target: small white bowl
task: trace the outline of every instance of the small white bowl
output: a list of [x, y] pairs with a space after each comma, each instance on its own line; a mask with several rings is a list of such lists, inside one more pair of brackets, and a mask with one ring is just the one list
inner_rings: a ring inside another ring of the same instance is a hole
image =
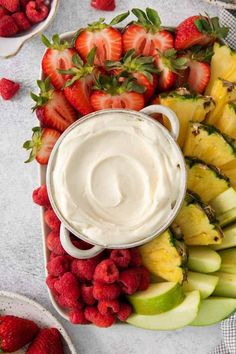
[[52, 0], [50, 6], [50, 11], [47, 18], [43, 21], [37, 24], [32, 26], [29, 30], [22, 33], [18, 35], [16, 35], [12, 37], [0, 37], [0, 57], [7, 58], [16, 55], [26, 41], [32, 38], [44, 30], [45, 30], [54, 17], [58, 8], [59, 0]]

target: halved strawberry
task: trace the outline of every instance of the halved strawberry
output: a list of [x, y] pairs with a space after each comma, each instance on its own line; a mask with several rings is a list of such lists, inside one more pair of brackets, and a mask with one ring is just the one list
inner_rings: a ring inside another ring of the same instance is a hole
[[190, 89], [198, 93], [203, 93], [205, 90], [207, 86], [210, 79], [211, 71], [210, 65], [205, 62], [191, 61], [190, 60], [189, 65], [190, 70], [188, 78], [188, 82]]
[[186, 19], [180, 23], [176, 30], [175, 43], [175, 48], [178, 50], [183, 50], [191, 47], [195, 45], [199, 45], [204, 46], [210, 43], [214, 42], [214, 40], [218, 38], [221, 39], [225, 38], [227, 36], [229, 29], [226, 27], [220, 27], [219, 20], [218, 16], [212, 18], [200, 15], [192, 16]]
[[112, 71], [114, 75], [119, 74], [121, 79], [123, 75], [128, 76], [130, 75], [136, 79], [138, 83], [146, 88], [146, 90], [144, 94], [145, 102], [148, 102], [151, 97], [152, 97], [157, 86], [158, 79], [157, 78], [158, 69], [156, 67], [154, 63], [154, 57], [147, 57], [140, 55], [136, 55], [134, 48], [128, 51], [120, 62], [106, 61], [105, 66], [108, 71]]
[[42, 60], [42, 69], [45, 75], [50, 77], [51, 82], [56, 89], [61, 89], [65, 83], [67, 78], [59, 73], [58, 69], [62, 69], [67, 70], [74, 66], [73, 65], [72, 58], [75, 53], [76, 55], [76, 50], [74, 48], [70, 48], [69, 42], [60, 39], [59, 35], [55, 34], [52, 38], [52, 43], [43, 35], [41, 36], [42, 41], [48, 48], [45, 53]]
[[176, 50], [172, 48], [165, 51], [163, 53], [159, 52], [158, 53], [156, 57], [157, 66], [160, 72], [158, 86], [161, 91], [165, 91], [170, 89], [174, 84], [178, 74], [178, 71], [187, 69], [187, 59], [182, 57], [177, 58], [177, 52]]
[[66, 82], [64, 90], [65, 95], [67, 99], [75, 109], [83, 115], [89, 114], [94, 111], [92, 106], [90, 100], [91, 89], [94, 82], [94, 79], [98, 71], [98, 70], [94, 65], [94, 60], [96, 53], [96, 48], [92, 48], [90, 52], [87, 57], [87, 63], [84, 63], [77, 53], [72, 59], [75, 66], [69, 70], [60, 70], [61, 74], [70, 75], [73, 77]]
[[157, 48], [161, 52], [174, 47], [174, 39], [171, 33], [162, 27], [160, 18], [157, 12], [153, 9], [147, 8], [145, 12], [139, 9], [133, 9], [132, 12], [139, 20], [129, 25], [128, 25], [123, 34], [123, 42], [124, 52], [134, 49], [137, 54], [142, 54], [146, 56], [152, 56]]
[[88, 55], [92, 48], [97, 47], [96, 55], [94, 63], [97, 65], [102, 66], [104, 65], [105, 60], [120, 60], [122, 53], [122, 36], [119, 30], [111, 26], [119, 23], [125, 19], [129, 14], [127, 11], [126, 13], [119, 15], [112, 20], [109, 24], [104, 23], [105, 19], [101, 18], [99, 21], [88, 25], [88, 27], [80, 30], [77, 35], [75, 42], [75, 47], [82, 59], [85, 61]]
[[98, 79], [96, 79], [96, 83], [94, 87], [95, 91], [90, 96], [91, 103], [95, 111], [103, 109], [114, 108], [119, 108], [130, 109], [140, 111], [144, 106], [144, 98], [143, 94], [145, 90], [145, 88], [137, 83], [133, 78], [127, 78], [122, 82], [119, 81], [119, 77], [113, 76], [104, 76], [100, 75]]
[[35, 106], [33, 108], [36, 112], [37, 117], [43, 126], [54, 128], [62, 132], [68, 128], [77, 118], [77, 114], [65, 97], [62, 91], [52, 89], [50, 85], [50, 76], [44, 81], [38, 80], [37, 83], [40, 89], [40, 92], [38, 96], [32, 92], [31, 95], [32, 99], [36, 102]]
[[46, 128], [41, 129], [40, 127], [36, 127], [32, 129], [33, 133], [32, 136], [32, 140], [29, 140], [24, 143], [23, 146], [26, 150], [31, 150], [29, 158], [25, 162], [27, 163], [32, 161], [35, 159], [42, 165], [47, 165], [52, 150], [56, 142], [60, 136], [60, 132], [54, 129]]

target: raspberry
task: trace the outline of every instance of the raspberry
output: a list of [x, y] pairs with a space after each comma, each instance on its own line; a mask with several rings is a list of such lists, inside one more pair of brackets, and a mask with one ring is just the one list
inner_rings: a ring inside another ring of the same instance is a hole
[[140, 275], [140, 283], [138, 289], [138, 290], [142, 291], [147, 289], [150, 283], [150, 274], [148, 270], [143, 266], [142, 265], [139, 269]]
[[30, 22], [29, 21], [23, 12], [17, 12], [13, 14], [12, 15], [12, 16], [14, 19], [20, 31], [24, 31], [30, 28], [31, 26]]
[[20, 5], [19, 0], [0, 0], [0, 5], [1, 5], [9, 11], [12, 12], [17, 12], [19, 9]]
[[101, 314], [104, 315], [118, 313], [120, 309], [120, 305], [118, 300], [102, 300], [98, 302], [98, 309]]
[[9, 11], [5, 8], [2, 6], [0, 6], [0, 19], [6, 15], [10, 14], [9, 13]]
[[51, 252], [49, 257], [49, 261], [50, 261], [55, 258], [59, 256], [58, 255], [52, 252]]
[[71, 310], [69, 313], [69, 318], [71, 323], [74, 324], [89, 324], [89, 321], [85, 318], [84, 311], [82, 310]]
[[57, 293], [55, 297], [57, 302], [61, 307], [66, 308], [68, 308], [76, 310], [81, 310], [83, 308], [83, 304], [77, 299], [66, 296], [62, 294], [58, 295]]
[[72, 273], [78, 277], [80, 281], [91, 281], [93, 278], [94, 272], [96, 267], [100, 260], [100, 257], [98, 256], [92, 258], [84, 260], [79, 260], [75, 259], [72, 263], [71, 265], [71, 269]]
[[95, 282], [94, 284], [93, 291], [93, 295], [95, 299], [100, 300], [111, 300], [116, 299], [119, 297], [120, 293], [120, 288], [118, 284], [103, 284], [99, 282]]
[[67, 298], [74, 299], [78, 300], [78, 299], [80, 295], [80, 289], [79, 284], [76, 278], [72, 273], [68, 272], [67, 272], [56, 282], [55, 282], [54, 286], [58, 293], [67, 297]]
[[116, 6], [115, 4], [115, 0], [92, 0], [91, 2], [91, 6], [99, 10], [108, 11], [112, 11], [114, 10]]
[[87, 306], [84, 311], [85, 317], [86, 319], [94, 324], [99, 327], [108, 327], [112, 326], [115, 322], [115, 316], [113, 315], [103, 315], [99, 312], [97, 308], [93, 306]]
[[27, 5], [26, 6], [26, 15], [31, 22], [32, 23], [37, 23], [42, 21], [48, 16], [49, 10], [47, 6], [43, 3], [37, 4], [36, 1], [29, 1]]
[[131, 248], [130, 251], [131, 256], [131, 260], [130, 265], [136, 267], [140, 266], [142, 265], [142, 261], [141, 256], [137, 248]]
[[59, 279], [50, 275], [48, 275], [46, 279], [46, 283], [48, 287], [52, 292], [54, 295], [58, 295], [58, 293], [55, 288], [55, 282]]
[[30, 0], [20, 0], [20, 4], [23, 9], [25, 9], [27, 4], [28, 4], [29, 1], [32, 1]]
[[126, 294], [130, 295], [136, 292], [140, 284], [141, 276], [140, 271], [139, 273], [139, 268], [130, 268], [120, 273], [120, 277], [119, 282], [122, 284], [121, 289], [124, 294]]
[[32, 196], [33, 202], [41, 206], [45, 207], [49, 207], [50, 205], [49, 197], [48, 196], [47, 189], [45, 183], [38, 188], [33, 191]]
[[118, 313], [117, 314], [118, 319], [121, 321], [126, 321], [129, 316], [130, 316], [132, 312], [132, 308], [131, 305], [130, 305], [126, 303], [121, 303], [120, 305], [120, 309]]
[[57, 277], [62, 275], [68, 271], [70, 267], [70, 263], [68, 258], [66, 257], [68, 256], [58, 256], [49, 261], [47, 265], [47, 269], [49, 274], [53, 276]]
[[61, 222], [60, 221], [57, 217], [55, 213], [52, 208], [48, 208], [45, 212], [44, 215], [44, 219], [47, 225], [48, 225], [50, 229], [54, 231], [58, 231], [60, 230], [60, 226]]
[[96, 301], [96, 300], [93, 295], [93, 285], [82, 284], [81, 287], [81, 296], [84, 303], [88, 305], [94, 305]]
[[[4, 100], [9, 100], [16, 94], [20, 87], [20, 85], [19, 84], [5, 78], [2, 78], [0, 81], [0, 94]], [[1, 35], [1, 23], [5, 21], [4, 19], [10, 16], [4, 16], [0, 21], [0, 37]]]
[[118, 268], [127, 268], [131, 260], [131, 255], [129, 250], [127, 249], [123, 249], [119, 250], [112, 250], [110, 257], [114, 262]]
[[55, 231], [52, 231], [48, 234], [46, 242], [48, 249], [52, 252], [57, 255], [65, 255], [66, 253], [66, 252], [62, 246], [59, 235], [59, 233]]
[[75, 239], [73, 240], [72, 238], [72, 242], [74, 246], [82, 250], [87, 250], [93, 247], [92, 245], [85, 242], [83, 240]]
[[108, 259], [101, 261], [97, 266], [94, 273], [93, 279], [96, 281], [98, 281], [104, 283], [112, 283], [116, 282], [119, 278], [119, 272], [115, 264], [112, 259]]

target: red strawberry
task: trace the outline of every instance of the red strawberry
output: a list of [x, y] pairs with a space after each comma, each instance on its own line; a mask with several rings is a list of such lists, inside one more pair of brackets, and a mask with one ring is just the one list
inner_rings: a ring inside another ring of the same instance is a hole
[[175, 45], [176, 50], [183, 50], [191, 47], [195, 45], [199, 45], [203, 46], [207, 45], [212, 42], [217, 38], [224, 38], [227, 36], [229, 29], [226, 27], [220, 27], [219, 23], [219, 19], [217, 17], [211, 18], [200, 15], [195, 16], [191, 16], [180, 23], [176, 30]]
[[210, 79], [211, 71], [210, 66], [208, 63], [195, 61], [191, 61], [190, 60], [189, 65], [190, 70], [188, 78], [188, 82], [190, 89], [198, 93], [203, 93], [205, 90], [207, 86]]
[[9, 13], [9, 11], [5, 8], [2, 6], [0, 6], [0, 19], [6, 15], [10, 14]]
[[121, 75], [120, 79], [125, 79], [121, 77], [124, 75], [129, 74], [136, 79], [138, 83], [146, 88], [144, 95], [146, 103], [152, 96], [157, 86], [157, 75], [158, 70], [154, 64], [154, 57], [145, 57], [140, 55], [136, 55], [134, 48], [128, 51], [120, 62], [106, 61], [105, 65], [107, 70], [111, 70], [116, 75]]
[[63, 88], [67, 78], [66, 76], [59, 73], [58, 69], [62, 69], [67, 70], [73, 67], [74, 65], [72, 61], [72, 57], [76, 53], [75, 49], [71, 48], [68, 42], [60, 39], [58, 34], [53, 36], [51, 43], [43, 34], [42, 37], [42, 41], [46, 46], [48, 48], [45, 53], [42, 60], [42, 69], [45, 75], [50, 77], [51, 82], [56, 89], [60, 89]]
[[68, 80], [65, 85], [64, 92], [67, 99], [75, 109], [83, 115], [89, 114], [94, 110], [90, 102], [91, 89], [98, 71], [94, 65], [94, 59], [96, 52], [96, 48], [93, 48], [88, 55], [86, 64], [83, 62], [79, 55], [74, 55], [72, 60], [76, 66], [71, 69], [67, 70], [60, 70], [60, 72], [66, 75], [71, 75], [72, 79]]
[[53, 328], [45, 328], [41, 329], [38, 335], [35, 339], [30, 345], [26, 353], [27, 354], [64, 354], [63, 346], [60, 333], [57, 329]]
[[75, 121], [77, 117], [76, 113], [69, 103], [66, 99], [62, 91], [52, 89], [50, 86], [50, 79], [49, 77], [44, 81], [37, 80], [37, 82], [40, 89], [40, 94], [38, 96], [31, 92], [31, 98], [37, 103], [33, 108], [36, 112], [37, 117], [43, 126], [54, 128], [62, 132], [66, 129]]
[[41, 129], [40, 127], [36, 127], [31, 130], [33, 131], [32, 140], [26, 141], [23, 146], [26, 150], [31, 150], [31, 152], [29, 158], [26, 162], [27, 163], [32, 161], [35, 159], [42, 165], [46, 165], [48, 162], [50, 155], [51, 152], [56, 142], [60, 136], [60, 132], [54, 129], [46, 128]]
[[162, 52], [167, 49], [174, 48], [174, 40], [172, 34], [168, 31], [161, 27], [161, 21], [159, 16], [157, 12], [153, 9], [147, 8], [145, 12], [139, 9], [133, 9], [132, 12], [139, 20], [131, 24], [126, 28], [123, 34], [123, 45], [125, 53], [131, 49], [135, 49], [136, 54], [142, 54], [146, 56], [150, 56], [154, 55], [156, 49]]
[[145, 90], [145, 88], [137, 83], [133, 78], [127, 78], [122, 82], [119, 81], [119, 77], [111, 76], [104, 76], [100, 75], [98, 79], [96, 80], [95, 91], [91, 94], [90, 99], [92, 105], [95, 111], [103, 109], [114, 108], [119, 108], [130, 109], [140, 111], [144, 106], [144, 98], [143, 93]]
[[0, 316], [0, 352], [5, 352], [9, 353], [14, 352], [20, 349], [32, 340], [33, 340], [39, 331], [39, 327], [32, 321], [14, 316]]
[[87, 57], [92, 48], [97, 47], [96, 55], [94, 63], [103, 67], [105, 60], [113, 60], [115, 61], [120, 59], [122, 54], [122, 36], [119, 30], [112, 27], [114, 25], [119, 23], [125, 19], [129, 15], [129, 11], [116, 17], [108, 24], [104, 23], [104, 17], [97, 22], [90, 24], [87, 28], [80, 30], [75, 42], [75, 47], [82, 59], [86, 60]]
[[0, 37], [10, 37], [16, 34], [19, 30], [19, 29], [15, 21], [11, 16], [5, 15], [0, 20]]
[[42, 21], [47, 18], [49, 12], [49, 8], [44, 4], [44, 2], [37, 3], [36, 1], [29, 1], [26, 6], [26, 16], [27, 16], [31, 23], [38, 23]]
[[19, 83], [14, 82], [5, 78], [2, 78], [0, 81], [0, 94], [4, 100], [10, 100], [18, 91], [20, 87]]
[[179, 70], [183, 70], [187, 68], [187, 59], [182, 57], [178, 58], [177, 57], [177, 53], [175, 49], [169, 49], [163, 52], [164, 53], [159, 52], [156, 58], [157, 62], [157, 66], [160, 72], [159, 81], [159, 85], [158, 85], [160, 90], [163, 91], [169, 90], [174, 84], [177, 76], [177, 71]]
[[29, 21], [23, 12], [17, 12], [13, 14], [12, 15], [12, 16], [14, 19], [20, 31], [24, 31], [30, 28], [31, 26], [30, 22]]
[[20, 4], [19, 0], [0, 0], [0, 5], [1, 5], [9, 11], [12, 12], [17, 12], [19, 10]]
[[92, 0], [91, 2], [91, 6], [99, 10], [108, 11], [112, 11], [114, 10], [116, 6], [115, 4], [115, 0]]

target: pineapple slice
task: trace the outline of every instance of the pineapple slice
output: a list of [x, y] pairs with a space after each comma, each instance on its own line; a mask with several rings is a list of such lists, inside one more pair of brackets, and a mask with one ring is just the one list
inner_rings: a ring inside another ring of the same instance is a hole
[[211, 91], [214, 84], [217, 79], [220, 78], [233, 82], [236, 82], [236, 52], [230, 49], [228, 46], [220, 44], [216, 42], [213, 49], [214, 50], [214, 54], [211, 60], [211, 78], [205, 92], [207, 95], [211, 95]]
[[[182, 147], [184, 142], [187, 129], [189, 121], [195, 121], [200, 122], [204, 120], [207, 113], [214, 109], [214, 103], [211, 97], [205, 97], [201, 95], [195, 95], [191, 94], [185, 89], [180, 89], [169, 93], [160, 95], [160, 104], [168, 107], [174, 111], [179, 119], [180, 125], [180, 132], [178, 140], [180, 147]], [[165, 117], [164, 122], [167, 127], [169, 127], [169, 123]]]
[[182, 283], [185, 278], [186, 271], [187, 257], [186, 249], [184, 243], [176, 239], [170, 230], [168, 230], [156, 238], [152, 241], [139, 247], [139, 249], [142, 259], [144, 265], [152, 274], [168, 281], [170, 281]]
[[232, 101], [236, 100], [236, 83], [231, 83], [220, 78], [215, 81], [210, 93], [211, 96], [216, 104], [215, 109], [210, 112], [209, 113], [207, 117], [207, 123], [210, 124], [215, 125], [222, 116], [226, 104]]
[[232, 102], [231, 102], [225, 105], [222, 116], [220, 116], [215, 124], [215, 125], [221, 132], [230, 136], [231, 138], [236, 139], [236, 101]]
[[229, 189], [230, 185], [229, 178], [222, 174], [219, 169], [212, 165], [206, 164], [202, 161], [196, 158], [185, 157], [187, 169], [187, 188], [197, 194], [201, 199], [205, 203], [209, 203], [213, 199], [223, 192]]
[[225, 169], [221, 166], [236, 161], [236, 154], [235, 141], [224, 135], [220, 133], [217, 129], [212, 126], [206, 124], [198, 123], [190, 123], [183, 151], [185, 156], [191, 156], [196, 157], [202, 160], [207, 163], [211, 164], [217, 167], [222, 167], [222, 171], [228, 176]]
[[236, 160], [234, 160], [222, 166], [222, 170], [226, 176], [228, 176], [230, 180], [231, 185], [236, 189]]
[[197, 196], [190, 192], [186, 196], [185, 201], [172, 226], [174, 230], [179, 230], [183, 233], [184, 240], [187, 245], [197, 245], [201, 246], [214, 244], [218, 244], [222, 242], [223, 235], [222, 231], [216, 222], [215, 214], [212, 208], [208, 205], [203, 203]]

